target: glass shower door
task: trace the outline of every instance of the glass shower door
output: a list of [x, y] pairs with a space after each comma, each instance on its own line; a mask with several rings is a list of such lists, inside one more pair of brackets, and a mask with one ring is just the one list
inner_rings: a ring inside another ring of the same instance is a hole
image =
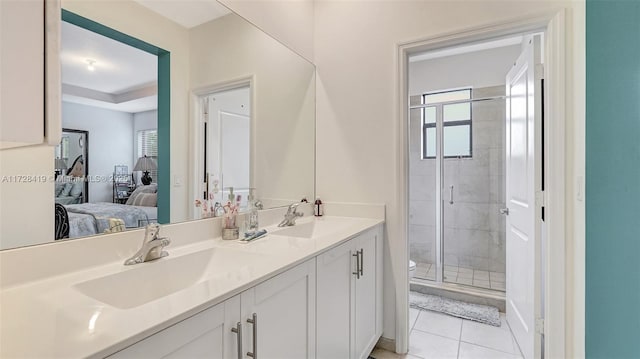
[[443, 280], [446, 282], [472, 286], [487, 289], [504, 290], [504, 271], [498, 260], [503, 257], [504, 247], [500, 229], [504, 226], [499, 215], [503, 178], [504, 134], [504, 100], [499, 99], [472, 101], [470, 91], [468, 99], [442, 104], [443, 173], [442, 200], [443, 223]]
[[473, 209], [474, 195], [479, 189], [469, 185], [476, 174], [468, 171], [468, 166], [473, 160], [472, 146], [471, 109], [471, 92], [469, 90], [459, 92], [457, 98], [452, 102], [442, 104], [442, 147], [443, 159], [442, 190], [443, 198], [442, 202], [443, 260], [443, 282], [473, 285], [473, 272], [470, 265], [471, 258], [476, 255], [473, 239], [474, 234], [466, 220], [469, 211]]
[[[435, 153], [435, 107], [419, 108], [410, 110], [409, 127], [410, 127], [409, 148], [410, 163], [409, 168], [410, 173], [409, 182], [409, 238], [410, 260], [414, 266], [409, 268], [413, 278], [427, 280], [436, 280], [437, 267], [436, 269], [437, 257], [436, 255], [440, 240], [436, 228], [437, 196], [436, 177], [439, 172], [434, 159], [425, 155], [429, 153]], [[412, 96], [412, 104], [422, 104], [422, 96]], [[433, 141], [423, 141], [423, 135], [433, 137]], [[424, 144], [431, 146], [428, 150]]]
[[414, 278], [419, 278], [504, 291], [504, 220], [498, 213], [504, 201], [504, 113], [503, 86], [473, 90], [478, 97], [473, 99], [471, 89], [452, 90], [412, 97], [410, 116], [410, 156], [409, 231], [410, 259], [416, 263]]

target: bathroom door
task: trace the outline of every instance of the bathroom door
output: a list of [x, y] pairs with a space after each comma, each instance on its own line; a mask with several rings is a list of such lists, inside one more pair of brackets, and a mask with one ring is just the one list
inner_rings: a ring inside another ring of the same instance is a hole
[[235, 194], [242, 194], [242, 199], [246, 201], [248, 189], [250, 185], [251, 120], [250, 97], [250, 89], [247, 85], [239, 88], [217, 92], [206, 96], [201, 99], [205, 117], [204, 160], [204, 166], [203, 170], [205, 187], [204, 199], [212, 199], [218, 202], [225, 203], [227, 199], [228, 189], [233, 186]]
[[536, 322], [540, 315], [540, 230], [541, 208], [540, 203], [536, 203], [536, 197], [541, 195], [541, 154], [539, 141], [541, 130], [541, 94], [540, 37], [533, 36], [524, 39], [525, 48], [506, 77], [506, 208], [502, 210], [506, 217], [506, 281], [507, 319], [525, 358], [540, 358], [541, 338], [536, 331]]

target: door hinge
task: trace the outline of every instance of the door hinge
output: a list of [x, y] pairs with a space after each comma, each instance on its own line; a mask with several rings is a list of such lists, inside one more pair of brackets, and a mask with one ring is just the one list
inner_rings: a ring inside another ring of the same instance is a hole
[[545, 192], [543, 191], [536, 191], [535, 196], [535, 201], [536, 205], [541, 207], [546, 206]]
[[537, 318], [536, 320], [535, 327], [536, 333], [543, 334], [544, 334], [544, 319], [542, 318]]

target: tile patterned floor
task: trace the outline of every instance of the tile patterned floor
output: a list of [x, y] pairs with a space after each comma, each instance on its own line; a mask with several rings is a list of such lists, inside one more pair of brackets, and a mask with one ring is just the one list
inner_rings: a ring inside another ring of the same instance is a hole
[[498, 327], [482, 324], [438, 313], [410, 308], [410, 340], [409, 353], [402, 355], [376, 348], [370, 355], [376, 359], [430, 359], [434, 358], [475, 359], [489, 358], [494, 359], [509, 359], [522, 358], [520, 351], [503, 314], [501, 314], [502, 326]]
[[[445, 265], [444, 280], [448, 282], [474, 286], [489, 289], [505, 292], [505, 273], [485, 271], [462, 267]], [[426, 263], [417, 263], [416, 268], [415, 277], [422, 279], [435, 280], [436, 276], [436, 269], [434, 264]]]

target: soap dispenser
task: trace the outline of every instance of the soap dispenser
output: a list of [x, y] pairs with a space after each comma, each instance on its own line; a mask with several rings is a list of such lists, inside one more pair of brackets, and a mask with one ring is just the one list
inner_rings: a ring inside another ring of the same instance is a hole
[[258, 214], [258, 209], [255, 204], [256, 200], [255, 195], [255, 188], [250, 188], [248, 198], [248, 219], [247, 230], [245, 235], [248, 236], [253, 235], [259, 229]]
[[317, 217], [323, 216], [324, 213], [323, 204], [320, 198], [321, 197], [316, 197], [316, 199], [314, 203], [314, 215]]
[[234, 191], [234, 189], [233, 187], [229, 187], [228, 204], [233, 206], [234, 205], [236, 204], [236, 198], [233, 191]]

